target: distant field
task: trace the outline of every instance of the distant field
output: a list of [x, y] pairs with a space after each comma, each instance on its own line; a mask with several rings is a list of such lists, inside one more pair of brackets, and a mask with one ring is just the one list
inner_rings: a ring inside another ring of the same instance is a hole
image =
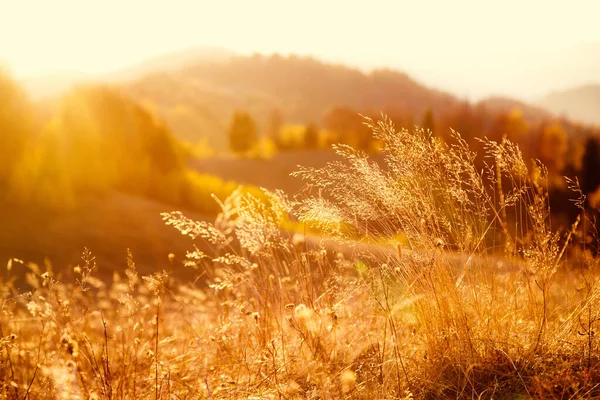
[[[165, 269], [169, 270], [173, 268], [176, 275], [185, 276], [186, 272], [180, 262], [185, 255], [185, 251], [192, 248], [191, 239], [184, 237], [174, 230], [164, 225], [159, 213], [174, 210], [172, 206], [133, 196], [117, 193], [112, 193], [104, 198], [89, 199], [81, 203], [75, 210], [51, 215], [30, 209], [11, 205], [0, 205], [0, 218], [2, 225], [0, 232], [0, 262], [5, 265], [9, 258], [17, 258], [42, 264], [46, 257], [52, 262], [56, 271], [62, 271], [81, 262], [80, 258], [84, 247], [89, 248], [95, 257], [98, 265], [97, 273], [103, 277], [112, 277], [112, 271], [123, 271], [126, 265], [126, 251], [129, 247], [140, 270], [149, 273]], [[200, 220], [208, 218], [196, 213], [186, 212], [190, 217]], [[167, 256], [170, 252], [175, 254], [177, 261], [170, 265]]]
[[333, 161], [336, 157], [333, 151], [329, 150], [297, 150], [299, 151], [279, 152], [270, 159], [266, 160], [229, 157], [222, 156], [199, 159], [192, 162], [190, 167], [201, 173], [205, 173], [217, 176], [225, 180], [230, 180], [245, 184], [250, 184], [266, 188], [270, 190], [280, 189], [285, 191], [288, 195], [292, 195], [304, 188], [304, 182], [297, 178], [291, 177], [290, 173], [298, 170], [299, 166], [321, 168], [328, 162]]

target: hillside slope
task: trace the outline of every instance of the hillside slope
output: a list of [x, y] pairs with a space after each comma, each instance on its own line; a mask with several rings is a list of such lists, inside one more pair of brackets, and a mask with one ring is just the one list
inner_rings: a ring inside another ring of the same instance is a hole
[[125, 87], [126, 91], [138, 100], [153, 104], [160, 114], [180, 137], [195, 142], [205, 135], [209, 135], [213, 146], [222, 148], [225, 143], [224, 133], [234, 110], [243, 109], [251, 113], [263, 129], [267, 126], [270, 117], [275, 110], [282, 113], [287, 123], [319, 123], [329, 109], [342, 105], [360, 111], [402, 110], [419, 116], [430, 106], [434, 111], [446, 108], [459, 101], [452, 95], [426, 87], [400, 72], [389, 70], [377, 70], [367, 73], [343, 66], [323, 63], [311, 58], [254, 55], [250, 57], [233, 57], [225, 61], [201, 62], [176, 72], [161, 73], [147, 76]]
[[487, 108], [488, 110], [496, 112], [506, 113], [516, 109], [521, 110], [524, 118], [530, 122], [536, 123], [542, 120], [550, 117], [550, 112], [542, 107], [524, 102], [516, 99], [496, 96], [492, 96], [482, 100], [478, 104]]
[[600, 84], [588, 84], [570, 89], [551, 93], [546, 96], [539, 101], [539, 105], [559, 115], [563, 115], [571, 119], [586, 123], [600, 126]]
[[123, 84], [140, 78], [147, 75], [164, 72], [173, 72], [195, 63], [201, 62], [224, 61], [235, 55], [232, 51], [220, 47], [198, 46], [153, 57], [131, 66], [101, 74], [89, 74], [76, 71], [61, 71], [44, 75], [31, 77], [21, 80], [20, 84], [26, 89], [32, 99], [45, 100], [55, 98], [69, 91], [73, 86], [83, 83], [96, 83]]
[[[171, 270], [177, 275], [185, 278], [190, 273], [181, 264], [186, 252], [193, 247], [193, 241], [165, 225], [161, 218], [160, 213], [174, 210], [173, 206], [136, 196], [116, 192], [112, 192], [103, 197], [87, 198], [75, 208], [66, 212], [49, 212], [43, 209], [37, 209], [27, 206], [17, 206], [0, 197], [0, 216], [3, 228], [0, 232], [0, 261], [4, 266], [11, 257], [42, 264], [46, 258], [54, 265], [56, 271], [66, 271], [68, 266], [73, 266], [81, 263], [81, 254], [86, 246], [95, 256], [98, 268], [95, 274], [103, 278], [111, 278], [114, 271], [122, 273], [126, 265], [127, 248], [131, 250], [141, 272], [147, 274], [164, 269]], [[211, 218], [187, 210], [185, 214], [197, 220], [206, 220]], [[170, 264], [167, 256], [170, 252], [176, 255], [175, 263]]]

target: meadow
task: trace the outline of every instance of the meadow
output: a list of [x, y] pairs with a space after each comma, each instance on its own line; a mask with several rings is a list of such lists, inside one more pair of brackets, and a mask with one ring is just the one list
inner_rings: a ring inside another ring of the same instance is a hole
[[[174, 279], [168, 269], [145, 275], [137, 270], [135, 254], [130, 251], [111, 281], [99, 279], [94, 254], [84, 249], [79, 265], [60, 275], [54, 267], [11, 258], [2, 278], [0, 328], [0, 392], [3, 399], [227, 399], [545, 398], [592, 398], [600, 396], [600, 360], [595, 336], [600, 290], [592, 217], [584, 211], [585, 199], [575, 179], [568, 183], [581, 214], [565, 232], [552, 231], [545, 167], [525, 162], [517, 146], [506, 139], [500, 142], [482, 139], [486, 169], [475, 168], [475, 155], [457, 132], [447, 144], [422, 129], [398, 130], [385, 118], [365, 121], [382, 144], [383, 163], [373, 162], [368, 155], [343, 144], [335, 147], [339, 159], [317, 168], [300, 168], [293, 174], [306, 184], [304, 195], [291, 199], [280, 191], [257, 194], [237, 190], [226, 198], [214, 198], [221, 211], [213, 223], [194, 220], [177, 211], [161, 213], [167, 227], [193, 239], [185, 264], [194, 280]], [[296, 221], [296, 233], [281, 230], [282, 221]], [[25, 272], [26, 290], [15, 284], [16, 276]]]

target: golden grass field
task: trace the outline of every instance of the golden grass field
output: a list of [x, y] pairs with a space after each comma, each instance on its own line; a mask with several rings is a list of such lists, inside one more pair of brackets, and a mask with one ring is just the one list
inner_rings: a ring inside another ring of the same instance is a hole
[[[383, 144], [383, 165], [346, 146], [337, 146], [338, 160], [315, 168], [300, 168], [295, 174], [306, 186], [303, 195], [290, 199], [281, 192], [267, 192], [263, 200], [241, 191], [219, 201], [222, 211], [214, 222], [198, 221], [179, 212], [162, 213], [166, 230], [179, 230], [188, 250], [185, 265], [191, 278], [184, 280], [163, 271], [137, 271], [135, 250], [126, 257], [111, 279], [100, 279], [94, 254], [85, 249], [79, 264], [59, 277], [52, 266], [11, 259], [1, 284], [0, 377], [2, 398], [15, 399], [423, 399], [444, 398], [501, 399], [540, 398], [595, 398], [600, 396], [600, 360], [595, 335], [599, 314], [598, 260], [593, 254], [595, 239], [585, 212], [567, 232], [553, 232], [543, 166], [529, 166], [513, 143], [485, 141], [487, 168], [482, 171], [474, 166], [474, 156], [457, 134], [451, 144], [443, 144], [420, 129], [398, 131], [385, 120], [369, 124]], [[282, 220], [292, 220], [321, 236], [288, 233], [280, 228]], [[576, 206], [584, 207], [577, 182], [571, 182]], [[26, 283], [18, 287], [13, 279], [24, 274]], [[164, 258], [166, 267], [180, 260]]]

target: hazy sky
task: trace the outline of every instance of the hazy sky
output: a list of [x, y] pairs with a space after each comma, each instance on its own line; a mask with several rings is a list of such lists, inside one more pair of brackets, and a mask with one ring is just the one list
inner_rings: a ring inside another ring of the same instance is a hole
[[365, 68], [387, 66], [406, 71], [426, 84], [452, 91], [461, 96], [477, 97], [491, 93], [507, 94], [527, 98], [567, 85], [600, 78], [600, 46], [590, 55], [593, 42], [600, 42], [600, 1], [457, 0], [450, 1], [318, 0], [212, 0], [208, 1], [160, 0], [0, 0], [0, 58], [16, 76], [23, 78], [65, 71], [92, 74], [105, 72], [129, 66], [150, 57], [198, 45], [222, 46], [241, 53], [271, 52], [310, 54], [326, 60], [343, 62]]

